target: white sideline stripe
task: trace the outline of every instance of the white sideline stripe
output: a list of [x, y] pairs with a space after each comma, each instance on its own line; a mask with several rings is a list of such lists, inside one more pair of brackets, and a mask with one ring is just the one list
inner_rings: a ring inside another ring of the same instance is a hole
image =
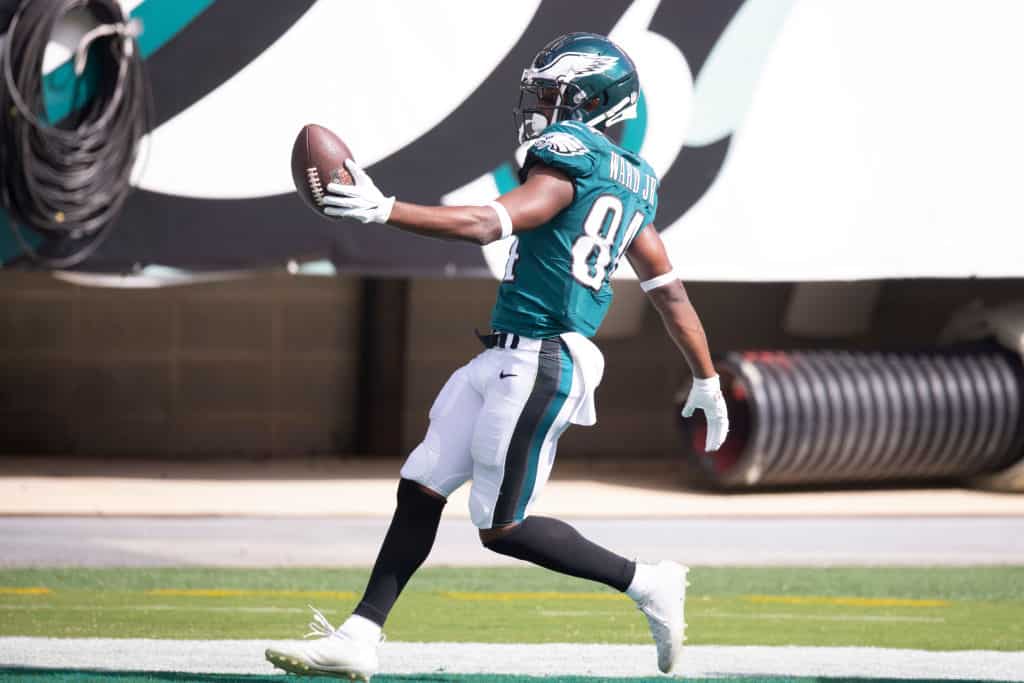
[[[911, 678], [1024, 681], [1024, 652], [965, 651], [953, 652], [843, 647], [687, 646], [675, 675], [690, 677], [715, 677], [748, 675]], [[449, 673], [503, 673], [527, 675], [643, 676], [657, 673], [654, 645], [426, 643], [385, 642], [381, 650], [382, 674]], [[263, 658], [264, 649], [276, 641], [255, 640], [191, 641], [139, 639], [55, 639], [28, 637], [0, 637], [0, 666], [12, 666], [201, 673], [268, 674], [276, 671]]]

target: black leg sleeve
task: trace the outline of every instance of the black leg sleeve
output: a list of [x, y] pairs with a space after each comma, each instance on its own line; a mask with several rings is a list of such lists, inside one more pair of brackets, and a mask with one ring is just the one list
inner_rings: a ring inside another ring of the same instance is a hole
[[363, 597], [353, 612], [382, 626], [407, 581], [426, 559], [432, 547], [446, 499], [435, 497], [425, 492], [411, 480], [401, 479], [398, 488], [396, 510], [378, 555]]
[[535, 516], [530, 516], [507, 533], [484, 545], [492, 551], [527, 561], [557, 572], [602, 583], [624, 592], [632, 581], [635, 571], [635, 563], [612, 552], [586, 539], [571, 526], [557, 519]]

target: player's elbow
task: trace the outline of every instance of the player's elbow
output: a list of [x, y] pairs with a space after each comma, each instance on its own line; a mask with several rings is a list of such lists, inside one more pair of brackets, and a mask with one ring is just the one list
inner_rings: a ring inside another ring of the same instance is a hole
[[494, 241], [495, 238], [484, 222], [474, 219], [470, 219], [464, 221], [452, 223], [447, 225], [442, 235], [444, 239], [452, 240], [474, 244], [482, 246]]
[[461, 241], [482, 246], [487, 244], [493, 240], [488, 239], [486, 232], [475, 225], [466, 225], [451, 233], [451, 238]]
[[477, 207], [474, 215], [472, 235], [472, 240], [482, 246], [501, 239], [512, 233], [512, 226], [511, 219], [506, 208], [498, 202], [492, 202], [488, 205]]
[[473, 241], [482, 246], [501, 239], [500, 229], [496, 230], [491, 226], [484, 225], [479, 227], [473, 234], [472, 241]]
[[474, 220], [465, 232], [465, 239], [482, 246], [498, 240], [502, 238], [502, 231], [500, 223], [492, 216], [484, 215]]

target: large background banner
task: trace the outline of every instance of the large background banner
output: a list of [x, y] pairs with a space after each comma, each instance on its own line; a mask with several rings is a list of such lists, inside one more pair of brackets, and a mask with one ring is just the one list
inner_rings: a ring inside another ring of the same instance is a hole
[[[254, 268], [318, 260], [338, 272], [416, 275], [501, 275], [509, 242], [480, 247], [429, 240], [388, 228], [322, 220], [304, 207], [293, 192], [288, 159], [295, 134], [304, 123], [315, 122], [337, 131], [386, 193], [424, 203], [483, 203], [514, 186], [517, 167], [512, 118], [520, 73], [540, 46], [568, 30], [607, 33], [634, 57], [644, 91], [639, 118], [620, 128], [622, 144], [640, 151], [661, 175], [658, 226], [684, 279], [753, 281], [933, 277], [1024, 277], [1024, 203], [1019, 199], [1024, 148], [1024, 91], [1022, 87], [1024, 3], [1000, 0], [959, 3], [930, 0], [641, 0], [480, 2], [476, 0], [344, 2], [340, 0], [148, 0], [127, 3], [135, 14], [144, 13], [153, 42], [147, 58], [158, 117], [136, 173], [138, 187], [110, 240], [81, 269], [117, 273], [138, 264], [195, 271]], [[634, 277], [625, 263], [616, 276]]]

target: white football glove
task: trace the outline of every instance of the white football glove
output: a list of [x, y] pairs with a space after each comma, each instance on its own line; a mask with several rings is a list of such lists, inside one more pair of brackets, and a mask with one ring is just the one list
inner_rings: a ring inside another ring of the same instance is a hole
[[390, 216], [396, 197], [386, 197], [376, 186], [368, 174], [352, 160], [345, 160], [345, 166], [352, 176], [354, 184], [350, 185], [331, 183], [327, 185], [323, 211], [327, 216], [354, 219], [364, 223], [386, 223]]
[[725, 400], [721, 391], [719, 375], [706, 379], [694, 378], [690, 393], [681, 413], [684, 418], [691, 417], [695, 409], [700, 409], [704, 412], [707, 423], [706, 443], [705, 450], [709, 452], [718, 450], [726, 438], [729, 428], [729, 424]]

